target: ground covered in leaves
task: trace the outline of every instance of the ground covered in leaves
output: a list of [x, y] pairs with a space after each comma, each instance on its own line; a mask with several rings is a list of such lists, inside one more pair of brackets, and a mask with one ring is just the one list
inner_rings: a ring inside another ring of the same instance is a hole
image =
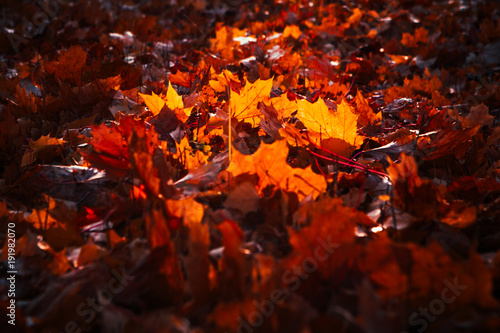
[[1, 332], [424, 332], [498, 332], [500, 328], [500, 158], [498, 117], [500, 113], [500, 10], [496, 1], [242, 1], [49, 1], [2, 1], [0, 48], [0, 164]]

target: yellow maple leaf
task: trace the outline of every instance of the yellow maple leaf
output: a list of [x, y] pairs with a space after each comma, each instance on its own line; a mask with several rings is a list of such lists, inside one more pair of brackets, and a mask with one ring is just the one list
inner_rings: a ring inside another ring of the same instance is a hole
[[263, 143], [253, 155], [243, 155], [235, 149], [233, 158], [227, 170], [235, 176], [247, 173], [250, 174], [258, 174], [259, 181], [255, 188], [262, 194], [262, 190], [270, 185], [288, 191], [295, 192], [300, 201], [309, 195], [316, 197], [326, 190], [326, 182], [324, 177], [313, 172], [310, 166], [304, 169], [297, 168], [293, 168], [285, 162], [288, 154], [288, 148], [285, 140], [280, 140], [268, 145]]
[[328, 108], [324, 101], [320, 98], [317, 102], [311, 103], [306, 100], [299, 100], [297, 103], [298, 107], [297, 118], [305, 125], [309, 132], [310, 137], [315, 144], [320, 145], [329, 149], [336, 153], [346, 156], [362, 143], [362, 137], [357, 135], [357, 120], [358, 116], [353, 112], [353, 108], [343, 99], [338, 105], [336, 111]]
[[172, 110], [180, 109], [183, 110], [186, 116], [189, 116], [192, 108], [184, 108], [184, 104], [181, 96], [179, 96], [169, 81], [169, 84], [166, 96], [157, 95], [152, 91], [152, 95], [148, 95], [140, 93], [139, 94], [144, 101], [149, 110], [153, 113], [154, 116], [158, 115], [162, 109], [165, 105]]
[[157, 95], [153, 92], [152, 91], [152, 95], [148, 95], [140, 93], [139, 92], [140, 97], [144, 100], [145, 103], [148, 108], [155, 116], [158, 115], [165, 104], [165, 101], [158, 95]]
[[239, 120], [245, 120], [259, 124], [259, 116], [262, 115], [258, 106], [259, 101], [267, 101], [271, 92], [273, 81], [272, 79], [264, 80], [259, 79], [253, 83], [253, 84], [247, 81], [245, 86], [241, 89], [239, 94], [232, 90], [231, 89], [230, 100], [231, 115]]
[[171, 109], [173, 110], [178, 109], [176, 108], [183, 109], [184, 108], [184, 104], [181, 95], [180, 97], [172, 86], [170, 82], [169, 81], [169, 86], [167, 90], [167, 93], [165, 101], [167, 106]]

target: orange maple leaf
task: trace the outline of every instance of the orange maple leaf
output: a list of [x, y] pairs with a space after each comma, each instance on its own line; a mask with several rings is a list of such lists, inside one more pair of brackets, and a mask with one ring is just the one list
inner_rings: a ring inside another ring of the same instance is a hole
[[227, 170], [235, 176], [246, 173], [251, 174], [257, 174], [259, 177], [259, 182], [256, 187], [260, 192], [268, 186], [275, 186], [287, 191], [295, 192], [300, 200], [309, 195], [316, 197], [326, 190], [326, 182], [323, 176], [316, 174], [312, 171], [310, 166], [304, 169], [294, 168], [287, 164], [286, 160], [288, 153], [287, 141], [281, 140], [268, 145], [263, 143], [253, 155], [244, 155], [235, 150], [233, 158]]

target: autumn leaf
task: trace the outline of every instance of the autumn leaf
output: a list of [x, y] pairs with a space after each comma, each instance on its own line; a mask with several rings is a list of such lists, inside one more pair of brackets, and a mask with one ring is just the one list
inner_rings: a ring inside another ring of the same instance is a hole
[[297, 101], [295, 100], [289, 100], [287, 96], [287, 94], [281, 94], [281, 95], [277, 97], [273, 97], [269, 100], [274, 107], [278, 112], [281, 117], [284, 118], [292, 116], [293, 113], [297, 111]]
[[494, 117], [489, 114], [489, 109], [487, 105], [482, 104], [475, 106], [471, 107], [470, 112], [464, 122], [464, 128], [471, 128], [478, 125], [490, 125], [494, 121]]
[[149, 110], [154, 114], [152, 115], [158, 115], [166, 103], [165, 101], [153, 92], [152, 91], [152, 95], [147, 95], [140, 93], [139, 94], [144, 101]]
[[302, 34], [299, 27], [295, 25], [290, 25], [292, 26], [286, 26], [283, 32], [283, 38], [286, 38], [290, 36], [294, 38], [294, 39], [298, 39]]
[[189, 227], [194, 226], [200, 224], [203, 216], [203, 205], [196, 201], [191, 197], [178, 200], [166, 200], [165, 203], [166, 210], [170, 217], [177, 219], [179, 221], [183, 220], [184, 224]]
[[152, 151], [150, 151], [150, 147], [156, 143], [154, 139], [149, 141], [143, 131], [139, 132], [133, 131], [129, 140], [129, 151], [131, 163], [132, 165], [137, 171], [140, 178], [143, 182], [146, 188], [152, 195], [157, 196], [160, 194], [160, 180], [157, 167], [154, 164]]
[[153, 91], [151, 95], [148, 95], [140, 93], [139, 94], [144, 101], [149, 110], [156, 116], [160, 113], [162, 109], [165, 105], [172, 110], [180, 109], [184, 112], [186, 116], [189, 116], [191, 112], [191, 108], [184, 109], [184, 103], [181, 95], [180, 97], [175, 90], [169, 81], [169, 85], [165, 96], [160, 96], [155, 94]]
[[244, 214], [254, 211], [258, 208], [258, 203], [260, 198], [258, 194], [255, 189], [255, 186], [249, 182], [245, 182], [238, 185], [231, 191], [229, 193], [225, 201], [224, 202], [224, 206], [230, 208], [235, 209], [240, 211]]
[[21, 166], [25, 166], [34, 163], [35, 161], [39, 161], [42, 163], [46, 163], [51, 162], [52, 159], [58, 155], [62, 154], [63, 149], [65, 141], [60, 139], [52, 138], [48, 135], [40, 137], [37, 141], [30, 141], [29, 147], [25, 152], [22, 159]]
[[219, 23], [216, 28], [216, 38], [210, 39], [211, 44], [211, 48], [214, 53], [220, 53], [224, 59], [233, 60], [234, 58], [234, 50], [239, 44], [239, 42], [235, 41], [235, 38], [240, 37], [245, 37], [245, 31], [239, 29], [235, 27], [224, 26]]
[[289, 151], [285, 140], [281, 140], [268, 145], [262, 144], [256, 152], [252, 155], [244, 155], [236, 151], [230, 164], [227, 170], [235, 176], [247, 173], [259, 175], [259, 182], [256, 187], [260, 193], [268, 186], [277, 187], [287, 191], [295, 192], [301, 200], [307, 196], [316, 197], [326, 189], [326, 183], [323, 176], [314, 173], [310, 167], [303, 169], [294, 169], [285, 162]]
[[269, 97], [272, 87], [273, 79], [263, 80], [259, 79], [252, 84], [247, 81], [244, 87], [238, 93], [232, 90], [231, 89], [230, 104], [231, 116], [239, 120], [244, 120], [254, 124], [252, 125], [258, 124], [261, 113], [258, 104], [259, 102], [266, 101]]
[[419, 177], [417, 165], [412, 157], [407, 155], [403, 152], [400, 156], [400, 163], [390, 161], [391, 165], [386, 169], [393, 185], [396, 196], [395, 200], [395, 205], [408, 212], [416, 217], [426, 220], [433, 219], [436, 215], [440, 199], [433, 183], [429, 180], [424, 180]]
[[[170, 230], [167, 221], [161, 208], [159, 207], [155, 207], [150, 214], [146, 215], [145, 223], [148, 240], [151, 248], [153, 249], [159, 247], [165, 246], [171, 248], [172, 245], [170, 237]], [[165, 269], [169, 269], [167, 266]]]
[[85, 65], [87, 58], [87, 51], [83, 50], [82, 46], [75, 45], [62, 52], [58, 58], [58, 62], [50, 62], [46, 64], [48, 73], [54, 73], [58, 79], [63, 80], [72, 80], [76, 84], [80, 85], [82, 82], [82, 70]]
[[130, 118], [124, 118], [121, 125], [111, 124], [109, 126], [105, 124], [91, 126], [92, 132], [92, 137], [90, 142], [92, 146], [92, 151], [82, 151], [81, 153], [87, 160], [98, 168], [105, 169], [119, 177], [124, 175], [129, 168], [130, 164], [129, 159], [128, 145], [129, 125], [125, 126], [125, 124], [129, 122]]
[[209, 80], [209, 86], [213, 88], [217, 92], [222, 93], [220, 92], [225, 92], [228, 87], [239, 92], [240, 87], [241, 83], [237, 75], [233, 74], [230, 70], [224, 69], [221, 74], [216, 74], [212, 75], [213, 79]]
[[203, 152], [199, 150], [193, 150], [191, 146], [187, 137], [184, 137], [180, 143], [176, 143], [176, 152], [173, 157], [180, 160], [182, 164], [186, 167], [187, 170], [192, 171], [207, 163], [209, 156]]
[[189, 73], [178, 71], [176, 73], [169, 76], [169, 80], [170, 82], [184, 87], [189, 88], [191, 87], [191, 78], [189, 74]]
[[306, 127], [312, 134], [308, 134], [316, 145], [323, 146], [334, 152], [344, 156], [348, 156], [350, 152], [360, 145], [363, 139], [357, 135], [357, 121], [358, 117], [354, 112], [353, 108], [344, 100], [338, 105], [336, 111], [329, 108], [321, 98], [314, 103], [304, 100], [297, 101], [298, 110], [297, 117]]
[[355, 113], [359, 116], [357, 120], [359, 125], [364, 126], [377, 123], [381, 120], [381, 112], [375, 114], [370, 106], [368, 102], [361, 93], [359, 90], [354, 100], [355, 106], [356, 104]]
[[[167, 90], [167, 94], [165, 100], [166, 105], [171, 109], [183, 109], [184, 107], [182, 96], [179, 96], [175, 90], [172, 86], [171, 82], [169, 82], [169, 85]], [[185, 114], [189, 116], [188, 112]]]

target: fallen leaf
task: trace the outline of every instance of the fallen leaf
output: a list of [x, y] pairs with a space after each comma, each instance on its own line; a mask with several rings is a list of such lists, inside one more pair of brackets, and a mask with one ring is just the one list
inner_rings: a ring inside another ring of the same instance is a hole
[[295, 192], [301, 200], [307, 196], [316, 197], [325, 191], [326, 187], [326, 183], [323, 176], [313, 173], [310, 166], [304, 169], [294, 169], [286, 163], [286, 158], [288, 154], [288, 148], [285, 140], [281, 140], [269, 145], [262, 144], [256, 152], [252, 155], [244, 155], [235, 150], [232, 160], [227, 170], [235, 176], [247, 173], [250, 174], [257, 174], [259, 177], [259, 182], [256, 186], [260, 194], [268, 186], [277, 187], [287, 191]]

